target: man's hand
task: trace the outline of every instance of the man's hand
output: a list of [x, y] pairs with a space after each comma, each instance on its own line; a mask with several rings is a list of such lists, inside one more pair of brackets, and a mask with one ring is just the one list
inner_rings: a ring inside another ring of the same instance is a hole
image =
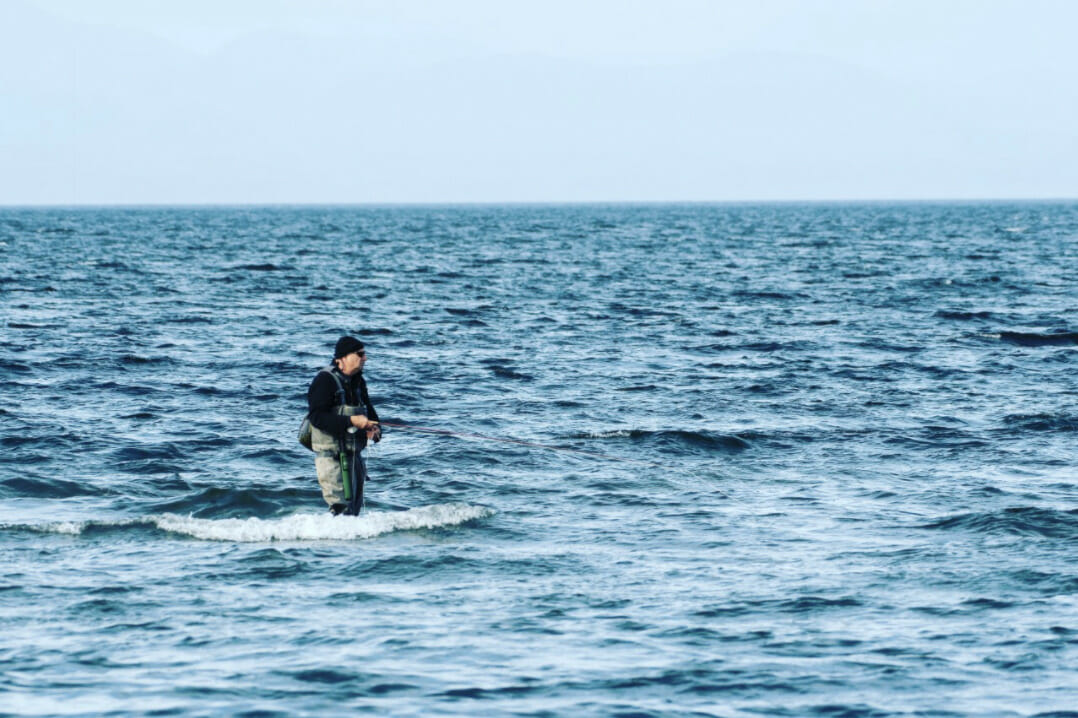
[[365, 415], [352, 415], [350, 418], [352, 425], [360, 429], [366, 429], [368, 426], [377, 423], [370, 421]]

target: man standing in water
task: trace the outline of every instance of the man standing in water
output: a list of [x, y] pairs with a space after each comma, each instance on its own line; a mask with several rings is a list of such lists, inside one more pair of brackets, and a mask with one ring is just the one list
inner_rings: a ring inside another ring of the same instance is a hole
[[333, 514], [358, 515], [362, 507], [366, 467], [361, 452], [369, 440], [376, 442], [380, 440], [377, 414], [370, 400], [362, 372], [367, 357], [363, 343], [354, 337], [344, 336], [336, 343], [333, 363], [318, 373], [308, 388], [309, 419], [311, 426], [311, 447], [316, 453], [316, 469], [323, 496]]

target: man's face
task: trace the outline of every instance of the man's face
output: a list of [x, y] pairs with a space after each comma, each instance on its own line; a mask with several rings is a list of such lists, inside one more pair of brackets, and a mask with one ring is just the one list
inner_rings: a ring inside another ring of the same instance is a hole
[[351, 353], [343, 357], [339, 360], [342, 373], [346, 375], [350, 376], [361, 370], [366, 360], [366, 355], [364, 349]]

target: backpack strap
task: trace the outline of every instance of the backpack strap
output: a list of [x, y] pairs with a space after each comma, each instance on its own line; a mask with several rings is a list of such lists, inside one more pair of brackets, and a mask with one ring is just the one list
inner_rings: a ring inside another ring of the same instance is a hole
[[337, 405], [341, 406], [346, 404], [346, 392], [339, 376], [333, 371], [333, 367], [328, 367], [320, 370], [320, 373], [328, 373], [337, 385]]

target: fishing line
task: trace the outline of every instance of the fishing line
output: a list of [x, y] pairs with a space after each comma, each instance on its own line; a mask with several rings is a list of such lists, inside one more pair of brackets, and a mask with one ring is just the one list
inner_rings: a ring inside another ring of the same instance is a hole
[[590, 451], [549, 445], [509, 438], [491, 436], [479, 434], [388, 422], [379, 422], [380, 425], [406, 430], [461, 438], [466, 438], [505, 443], [529, 447], [576, 454], [612, 461], [661, 468], [660, 464], [647, 461], [631, 459]]

